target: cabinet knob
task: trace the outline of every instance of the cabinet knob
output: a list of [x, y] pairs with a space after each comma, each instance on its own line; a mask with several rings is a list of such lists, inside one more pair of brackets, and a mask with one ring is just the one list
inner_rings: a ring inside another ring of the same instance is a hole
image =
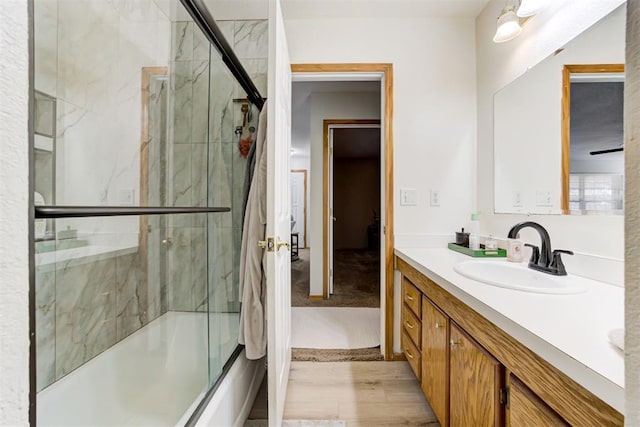
[[454, 348], [459, 345], [459, 342], [458, 341], [454, 341], [452, 338], [450, 341], [450, 347], [453, 348]]
[[405, 324], [409, 329], [413, 329], [415, 325], [411, 323], [408, 321], [406, 321]]
[[443, 325], [442, 325], [438, 322], [436, 322], [435, 325], [435, 329], [438, 329], [443, 327]]
[[414, 297], [407, 293], [406, 295], [406, 299], [410, 301], [414, 301]]
[[405, 349], [405, 354], [411, 359], [415, 358], [414, 357], [411, 353], [409, 349]]

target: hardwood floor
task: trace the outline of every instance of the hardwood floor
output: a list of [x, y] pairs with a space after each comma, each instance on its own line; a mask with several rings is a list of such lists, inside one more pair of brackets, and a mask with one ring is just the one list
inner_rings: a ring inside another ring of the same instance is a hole
[[407, 362], [292, 362], [284, 414], [284, 419], [343, 419], [348, 427], [365, 426], [439, 426], [433, 413], [421, 390], [420, 385], [413, 374]]

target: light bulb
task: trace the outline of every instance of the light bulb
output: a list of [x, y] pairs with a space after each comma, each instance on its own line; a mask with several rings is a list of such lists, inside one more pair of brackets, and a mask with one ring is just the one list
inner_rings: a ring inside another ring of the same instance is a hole
[[500, 43], [508, 41], [518, 36], [522, 30], [519, 23], [519, 19], [513, 9], [514, 8], [504, 8], [497, 22], [497, 29], [493, 39], [494, 43]]
[[548, 3], [548, 0], [521, 0], [520, 5], [517, 11], [517, 16], [522, 17], [528, 17], [534, 15], [538, 13], [546, 7]]

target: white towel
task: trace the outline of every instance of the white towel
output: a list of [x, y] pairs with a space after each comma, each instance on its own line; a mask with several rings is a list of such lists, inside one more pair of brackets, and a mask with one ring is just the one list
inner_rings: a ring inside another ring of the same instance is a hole
[[267, 253], [257, 245], [259, 240], [265, 240], [266, 217], [267, 157], [267, 113], [266, 104], [260, 113], [256, 141], [256, 161], [247, 203], [243, 227], [242, 243], [241, 247], [239, 287], [241, 301], [242, 301], [238, 342], [245, 345], [245, 351], [247, 359], [260, 359], [266, 355], [267, 336], [266, 323], [266, 278], [264, 272], [264, 257]]

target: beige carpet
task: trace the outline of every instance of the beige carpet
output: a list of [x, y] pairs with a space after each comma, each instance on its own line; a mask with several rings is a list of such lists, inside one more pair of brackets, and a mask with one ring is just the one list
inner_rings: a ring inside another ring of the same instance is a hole
[[291, 263], [291, 269], [292, 307], [380, 307], [380, 260], [378, 251], [358, 250], [336, 250], [334, 258], [334, 292], [328, 300], [309, 300], [309, 293], [310, 280], [309, 275], [309, 263], [310, 249], [300, 249], [299, 254], [300, 259]]
[[[282, 427], [345, 427], [346, 425], [344, 421], [338, 420], [283, 420]], [[244, 427], [268, 427], [268, 420], [247, 420]]]

